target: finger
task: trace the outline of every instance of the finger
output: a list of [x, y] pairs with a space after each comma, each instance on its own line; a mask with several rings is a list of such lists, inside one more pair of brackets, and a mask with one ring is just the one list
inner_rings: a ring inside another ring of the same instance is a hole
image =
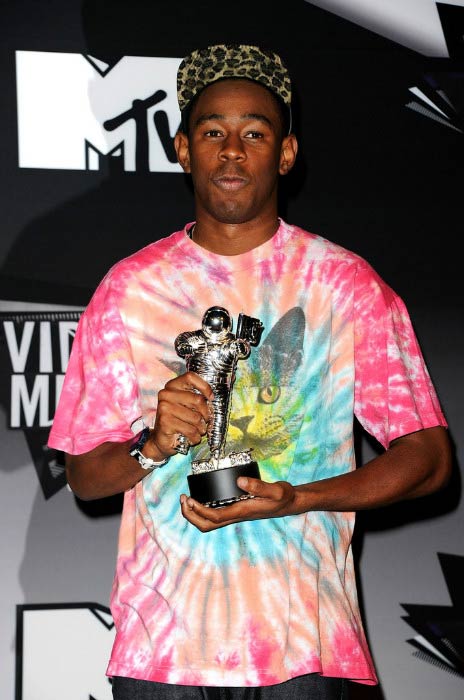
[[167, 445], [174, 450], [176, 450], [179, 436], [183, 436], [189, 445], [196, 445], [201, 441], [204, 433], [188, 423], [174, 419], [170, 422], [168, 426], [159, 425], [154, 428], [154, 440], [156, 444], [164, 443], [162, 445]]
[[[182, 494], [180, 498], [181, 508], [182, 513], [186, 520], [196, 527], [202, 532], [208, 532], [233, 523], [237, 521], [226, 518], [223, 518], [222, 521], [217, 519], [217, 509], [208, 508], [202, 505], [193, 499]], [[216, 516], [214, 520], [210, 518]]]
[[276, 489], [275, 487], [279, 482], [272, 483], [266, 482], [260, 479], [242, 476], [237, 479], [237, 485], [243, 490], [255, 496], [265, 498], [270, 498], [272, 499], [276, 497]]
[[205, 400], [203, 396], [184, 390], [174, 391], [165, 389], [159, 392], [159, 397], [156, 421], [156, 425], [161, 426], [162, 430], [167, 433], [171, 433], [175, 431], [182, 432], [183, 426], [179, 425], [173, 426], [173, 420], [181, 421], [194, 427], [202, 436], [206, 433], [209, 417], [209, 411]]
[[238, 501], [229, 505], [217, 508], [207, 507], [190, 497], [181, 496], [181, 504], [182, 512], [185, 518], [203, 532], [209, 531], [246, 520], [251, 520], [260, 518], [269, 511], [269, 502], [253, 499]]
[[196, 372], [189, 371], [167, 382], [166, 387], [184, 390], [196, 390], [202, 394], [207, 400], [213, 400], [214, 395], [210, 385], [201, 377]]
[[[185, 436], [188, 446], [199, 444], [206, 431], [206, 427], [203, 419], [199, 425], [192, 425], [192, 423], [184, 421], [170, 414], [166, 414], [162, 416], [158, 414], [154, 428], [150, 437], [158, 449], [164, 453], [172, 455], [177, 452], [179, 434]], [[195, 420], [199, 421], [198, 413]]]
[[205, 423], [208, 423], [211, 411], [206, 399], [202, 394], [191, 391], [173, 388], [166, 385], [166, 388], [160, 391], [158, 397], [158, 410], [163, 410], [163, 407], [168, 404], [170, 407], [170, 411], [174, 411], [176, 415], [180, 415], [174, 407], [183, 406], [196, 414], [199, 414]]
[[202, 532], [209, 532], [218, 528], [212, 523], [206, 518], [198, 514], [195, 509], [195, 505], [191, 498], [188, 498], [184, 493], [180, 498], [180, 506], [182, 514], [186, 520], [197, 528]]
[[237, 480], [237, 486], [254, 497], [249, 501], [254, 504], [253, 507], [257, 512], [273, 514], [282, 514], [284, 510], [291, 506], [295, 499], [295, 489], [291, 484], [285, 481], [270, 482], [266, 482], [260, 479], [248, 477], [239, 477]]
[[201, 434], [205, 434], [207, 428], [207, 424], [202, 413], [183, 405], [174, 403], [175, 404], [163, 404], [159, 406], [158, 415], [158, 425], [167, 432], [173, 432], [174, 422], [177, 422], [176, 429], [182, 431], [183, 426], [179, 426], [179, 422], [191, 426]]

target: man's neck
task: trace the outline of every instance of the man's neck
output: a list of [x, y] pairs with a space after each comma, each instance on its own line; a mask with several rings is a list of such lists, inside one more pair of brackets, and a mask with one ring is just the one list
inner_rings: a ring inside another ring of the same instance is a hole
[[196, 244], [215, 254], [232, 256], [245, 253], [258, 247], [274, 236], [280, 224], [278, 217], [274, 217], [264, 221], [255, 220], [238, 224], [226, 224], [214, 221], [210, 222], [203, 219], [197, 221], [190, 231], [190, 236]]

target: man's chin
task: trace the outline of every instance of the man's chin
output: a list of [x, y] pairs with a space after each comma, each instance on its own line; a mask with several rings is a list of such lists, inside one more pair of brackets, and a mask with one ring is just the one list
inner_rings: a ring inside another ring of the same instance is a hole
[[216, 209], [212, 212], [215, 219], [221, 223], [234, 225], [235, 224], [242, 224], [246, 223], [252, 219], [254, 213], [249, 208], [245, 208], [234, 203], [231, 203]]

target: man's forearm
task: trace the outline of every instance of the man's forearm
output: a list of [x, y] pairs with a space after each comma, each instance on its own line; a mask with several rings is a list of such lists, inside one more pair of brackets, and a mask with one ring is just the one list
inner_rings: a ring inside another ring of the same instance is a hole
[[[129, 454], [129, 450], [132, 440], [121, 443], [105, 442], [89, 452], [79, 455], [66, 455], [66, 467], [67, 479], [71, 489], [81, 500], [91, 500], [114, 495], [125, 491], [131, 488], [150, 472], [141, 467], [136, 459]], [[143, 453], [157, 461], [161, 461], [165, 456], [152, 445], [148, 445]]]
[[427, 495], [443, 487], [449, 479], [452, 464], [450, 444], [447, 432], [444, 428], [436, 427], [410, 434], [393, 442], [389, 449], [363, 466], [347, 474], [295, 487], [296, 492], [295, 505], [296, 513], [312, 510], [354, 511], [385, 506], [402, 500], [411, 499]]

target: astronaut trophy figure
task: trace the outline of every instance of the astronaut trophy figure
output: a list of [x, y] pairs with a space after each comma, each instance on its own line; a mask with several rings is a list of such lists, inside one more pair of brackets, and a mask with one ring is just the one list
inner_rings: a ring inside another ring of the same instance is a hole
[[[240, 314], [236, 334], [232, 334], [232, 322], [228, 311], [222, 307], [212, 306], [204, 313], [201, 330], [183, 332], [175, 339], [175, 348], [178, 355], [186, 359], [186, 370], [195, 372], [208, 382], [213, 391], [214, 397], [211, 403], [212, 415], [207, 428], [207, 439], [211, 458], [192, 462], [192, 474], [188, 478], [191, 495], [205, 504], [215, 507], [224, 505], [250, 496], [236, 486], [236, 478], [241, 475], [259, 476], [258, 464], [251, 459], [251, 450], [225, 455], [225, 449], [233, 387], [238, 360], [245, 359], [250, 355], [252, 345], [258, 345], [264, 325], [257, 319]], [[176, 447], [177, 452], [187, 454], [190, 445], [184, 435], [180, 435]]]
[[[233, 383], [235, 378], [235, 370], [238, 359], [244, 359], [249, 356], [251, 348], [250, 343], [244, 339], [237, 339], [231, 331], [232, 325], [229, 313], [221, 307], [212, 307], [204, 313], [201, 330], [181, 333], [176, 339], [175, 346], [177, 354], [186, 359], [187, 370], [197, 373], [210, 384], [214, 394], [212, 402], [212, 418], [208, 424], [207, 437], [211, 455], [216, 461], [224, 455], [225, 440], [230, 410]], [[178, 451], [186, 454], [189, 446], [181, 435]]]

